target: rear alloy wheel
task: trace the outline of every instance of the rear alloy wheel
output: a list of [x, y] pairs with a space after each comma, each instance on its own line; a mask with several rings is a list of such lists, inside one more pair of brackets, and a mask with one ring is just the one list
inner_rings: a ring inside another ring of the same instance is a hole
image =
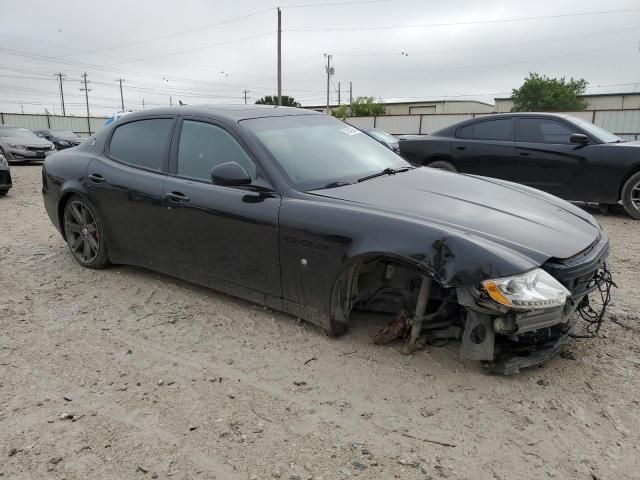
[[90, 268], [102, 268], [108, 264], [108, 260], [105, 241], [101, 234], [100, 228], [101, 224], [93, 208], [88, 201], [78, 196], [74, 196], [67, 202], [64, 212], [64, 230], [67, 243], [75, 259], [83, 266]]
[[640, 171], [630, 177], [625, 184], [622, 190], [621, 198], [623, 206], [629, 215], [635, 219], [640, 220]]
[[451, 163], [447, 161], [443, 161], [439, 160], [428, 164], [427, 166], [431, 168], [434, 168], [443, 170], [455, 173], [459, 172], [458, 171], [455, 166]]

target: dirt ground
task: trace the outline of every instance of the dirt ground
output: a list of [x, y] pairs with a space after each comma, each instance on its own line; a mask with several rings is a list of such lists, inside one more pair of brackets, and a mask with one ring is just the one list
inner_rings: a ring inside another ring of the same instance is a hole
[[619, 213], [598, 217], [611, 236], [613, 274], [618, 286], [600, 339], [576, 341], [545, 367], [509, 377], [487, 376], [476, 363], [458, 361], [455, 345], [421, 351], [409, 358], [398, 354], [397, 346], [377, 347], [369, 340], [385, 319], [360, 317], [346, 336], [334, 340], [292, 317], [142, 269], [117, 266], [99, 272], [80, 268], [44, 212], [40, 192], [40, 165], [13, 166], [14, 188], [0, 203], [0, 478], [127, 479], [131, 478], [226, 479], [341, 479], [355, 477], [370, 479], [640, 479], [640, 281], [640, 224]]

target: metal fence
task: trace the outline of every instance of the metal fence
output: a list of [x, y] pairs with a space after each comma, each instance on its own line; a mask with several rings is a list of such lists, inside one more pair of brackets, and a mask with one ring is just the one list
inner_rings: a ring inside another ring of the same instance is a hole
[[[489, 114], [485, 113], [476, 113], [474, 114], [432, 114], [410, 115], [391, 115], [364, 117], [347, 117], [346, 122], [358, 128], [379, 128], [395, 135], [418, 134], [428, 134], [445, 127], [465, 120]], [[585, 119], [627, 140], [640, 140], [640, 109], [635, 110], [591, 110], [568, 112], [560, 112]]]
[[91, 133], [94, 133], [101, 128], [105, 124], [107, 117], [90, 117], [90, 124], [85, 117], [81, 117], [50, 115], [19, 114], [11, 113], [0, 113], [0, 125], [11, 125], [26, 128], [32, 130], [46, 129], [63, 130], [68, 130], [84, 136], [89, 135], [89, 124], [91, 129]]

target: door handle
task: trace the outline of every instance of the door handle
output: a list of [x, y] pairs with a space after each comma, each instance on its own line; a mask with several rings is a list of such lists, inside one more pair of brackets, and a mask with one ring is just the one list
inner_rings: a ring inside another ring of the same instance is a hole
[[466, 148], [466, 146], [456, 146], [456, 149], [461, 150], [465, 150]]
[[529, 152], [519, 152], [519, 155], [522, 156], [530, 156], [531, 153]]
[[88, 176], [91, 181], [95, 183], [101, 183], [105, 182], [105, 178], [101, 175], [99, 174], [91, 174]]
[[174, 192], [176, 191], [165, 194], [165, 199], [170, 203], [182, 203], [189, 202], [190, 198], [180, 192]]

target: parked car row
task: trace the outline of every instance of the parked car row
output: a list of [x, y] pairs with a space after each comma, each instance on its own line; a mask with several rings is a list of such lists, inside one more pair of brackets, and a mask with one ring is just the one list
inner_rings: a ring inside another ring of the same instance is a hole
[[49, 155], [56, 151], [80, 145], [85, 139], [70, 131], [54, 130], [48, 129], [32, 131], [28, 129], [14, 126], [2, 125], [0, 128], [0, 153], [5, 157], [8, 162], [15, 161], [23, 162], [28, 161], [44, 160]]

